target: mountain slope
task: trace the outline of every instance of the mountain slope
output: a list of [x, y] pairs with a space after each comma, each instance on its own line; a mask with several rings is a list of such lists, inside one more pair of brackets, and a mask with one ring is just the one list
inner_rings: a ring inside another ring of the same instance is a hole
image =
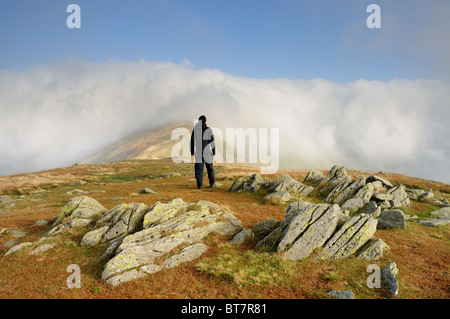
[[82, 161], [83, 164], [94, 164], [104, 162], [113, 162], [125, 160], [156, 159], [163, 159], [171, 157], [171, 149], [180, 141], [176, 140], [171, 140], [172, 131], [177, 128], [185, 128], [189, 130], [192, 129], [192, 124], [188, 122], [182, 122], [174, 124], [162, 126], [154, 128], [128, 136], [122, 140], [112, 144], [99, 152]]

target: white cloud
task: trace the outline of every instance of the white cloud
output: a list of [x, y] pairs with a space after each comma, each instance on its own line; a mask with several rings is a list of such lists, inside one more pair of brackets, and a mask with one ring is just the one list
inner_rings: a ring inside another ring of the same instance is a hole
[[328, 168], [335, 164], [372, 171], [389, 171], [449, 182], [450, 129], [447, 124], [449, 116], [450, 84], [437, 81], [416, 81], [396, 80], [385, 82], [359, 80], [344, 85], [324, 80], [251, 79], [233, 76], [216, 70], [206, 69], [195, 70], [186, 60], [180, 65], [170, 63], [124, 62], [95, 63], [71, 60], [64, 63], [54, 63], [18, 72], [0, 71], [0, 175], [9, 174], [70, 165], [85, 158], [107, 145], [134, 131], [153, 127], [165, 123], [196, 119], [201, 114], [207, 114], [209, 125], [223, 129], [230, 127], [278, 127], [280, 131], [280, 161], [282, 165], [297, 168]]

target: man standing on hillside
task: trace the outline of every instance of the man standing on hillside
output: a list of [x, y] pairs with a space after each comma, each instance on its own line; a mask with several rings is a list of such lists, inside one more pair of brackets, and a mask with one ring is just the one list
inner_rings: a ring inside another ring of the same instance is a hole
[[195, 176], [197, 183], [197, 188], [200, 189], [203, 187], [203, 178], [204, 166], [206, 166], [209, 183], [212, 188], [215, 184], [215, 180], [213, 164], [213, 157], [215, 154], [215, 149], [214, 136], [211, 128], [206, 125], [206, 117], [203, 115], [199, 117], [198, 121], [195, 125], [191, 135], [190, 146], [191, 156], [195, 156]]

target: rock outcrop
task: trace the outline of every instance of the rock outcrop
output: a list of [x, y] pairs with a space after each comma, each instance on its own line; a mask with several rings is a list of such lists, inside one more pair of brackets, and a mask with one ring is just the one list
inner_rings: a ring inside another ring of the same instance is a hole
[[93, 230], [85, 234], [82, 240], [83, 245], [107, 244], [108, 246], [100, 258], [108, 260], [102, 274], [102, 278], [108, 283], [115, 285], [156, 272], [162, 269], [176, 266], [180, 263], [198, 258], [208, 247], [201, 242], [206, 236], [214, 232], [230, 237], [242, 230], [242, 223], [231, 214], [215, 204], [206, 202], [188, 203], [179, 198], [166, 203], [157, 203], [150, 207], [143, 204], [123, 204], [115, 207], [99, 220]]
[[108, 210], [94, 199], [87, 196], [78, 196], [67, 202], [61, 211], [57, 219], [45, 236], [50, 236], [59, 233], [68, 228], [73, 228], [86, 227], [94, 223], [98, 219], [102, 217]]
[[[109, 210], [90, 197], [81, 196], [72, 199], [63, 207], [56, 221], [46, 235], [35, 243], [27, 242], [12, 247], [5, 255], [9, 255], [29, 246], [35, 246], [30, 254], [40, 254], [56, 246], [56, 243], [41, 243], [45, 240], [50, 240], [60, 232], [73, 228], [77, 228], [81, 231], [86, 230], [80, 245], [87, 246], [104, 245], [105, 249], [99, 260], [105, 260], [106, 264], [101, 276], [107, 283], [114, 285], [150, 274], [166, 268], [175, 267], [181, 263], [193, 260], [202, 255], [209, 248], [201, 241], [212, 232], [231, 237], [242, 230], [242, 223], [231, 214], [218, 205], [207, 201], [199, 201], [195, 203], [188, 203], [179, 198], [173, 200], [167, 203], [158, 202], [151, 206], [140, 203], [121, 204]], [[270, 227], [270, 222], [259, 231], [266, 232], [265, 227]]]
[[271, 252], [283, 252], [287, 259], [296, 260], [300, 260], [310, 255], [313, 251], [319, 247], [323, 247], [320, 259], [326, 259], [345, 258], [354, 253], [372, 237], [376, 230], [377, 220], [368, 215], [360, 215], [350, 218], [343, 213], [337, 204], [332, 205], [326, 204], [312, 204], [305, 202], [293, 202], [288, 206], [285, 219], [279, 222], [277, 227], [263, 239], [256, 244], [255, 249], [260, 251]]
[[311, 186], [307, 186], [302, 183], [297, 181], [290, 176], [286, 174], [278, 177], [274, 180], [268, 180], [262, 177], [258, 174], [253, 174], [246, 180], [241, 177], [235, 180], [231, 187], [227, 190], [230, 192], [236, 192], [238, 193], [244, 191], [256, 192], [261, 188], [265, 188], [269, 193], [263, 200], [264, 202], [271, 203], [285, 203], [308, 195], [315, 189]]
[[393, 186], [392, 183], [385, 179], [375, 175], [372, 175], [367, 178], [360, 176], [356, 180], [352, 181], [345, 167], [333, 166], [326, 177], [320, 183], [317, 188], [317, 192], [322, 195], [325, 202], [340, 205], [342, 209], [347, 210], [351, 212], [355, 212], [359, 210], [370, 201], [374, 201], [377, 205], [384, 209], [391, 208], [397, 208], [403, 206], [410, 207], [410, 199], [404, 185], [397, 185]]
[[369, 240], [370, 240], [376, 231], [377, 221], [371, 215], [361, 214], [351, 218], [328, 240], [321, 253], [320, 259], [340, 259], [348, 257], [353, 254]]

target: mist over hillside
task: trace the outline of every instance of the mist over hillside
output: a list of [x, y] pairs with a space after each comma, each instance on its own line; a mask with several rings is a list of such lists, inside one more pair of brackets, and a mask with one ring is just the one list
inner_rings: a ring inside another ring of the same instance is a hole
[[355, 169], [392, 172], [449, 182], [448, 159], [450, 155], [450, 129], [446, 122], [449, 117], [450, 83], [431, 80], [394, 80], [387, 82], [360, 80], [343, 84], [324, 80], [254, 79], [235, 76], [213, 69], [195, 69], [187, 62], [180, 64], [142, 61], [100, 63], [78, 60], [60, 61], [18, 71], [0, 71], [0, 150], [0, 175], [4, 175], [70, 165], [87, 158], [133, 133], [184, 121], [193, 121], [203, 114], [207, 116], [209, 125], [225, 132], [226, 128], [279, 128], [280, 168], [328, 168], [337, 163]]

